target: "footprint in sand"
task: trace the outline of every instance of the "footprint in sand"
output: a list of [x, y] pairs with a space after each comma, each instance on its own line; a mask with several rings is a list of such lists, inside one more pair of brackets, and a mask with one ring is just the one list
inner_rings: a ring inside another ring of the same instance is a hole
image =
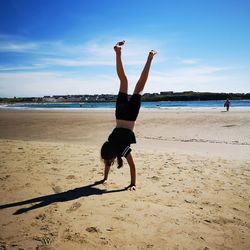
[[117, 216], [113, 217], [114, 219], [122, 221], [126, 221], [124, 220], [126, 219], [120, 216]]
[[76, 211], [80, 206], [81, 208], [81, 203], [77, 202], [73, 203], [71, 207], [68, 209], [67, 208], [67, 212], [71, 212]]
[[119, 207], [123, 208], [127, 208], [128, 206], [125, 204], [123, 204]]
[[46, 216], [45, 214], [40, 214], [34, 218], [38, 219], [36, 220], [41, 220], [41, 221], [45, 220]]
[[9, 178], [11, 176], [9, 175], [5, 175], [7, 176], [0, 177], [0, 180], [5, 180]]
[[159, 181], [160, 178], [157, 176], [153, 176], [151, 177], [147, 177], [148, 179], [152, 179], [154, 181]]
[[46, 231], [49, 232], [49, 226], [47, 224], [40, 227], [41, 232], [42, 231]]
[[114, 228], [112, 227], [110, 227], [105, 230], [110, 232], [114, 230]]
[[64, 237], [65, 240], [70, 241], [77, 242], [81, 244], [86, 243], [86, 236], [88, 236], [84, 234], [82, 235], [79, 233], [72, 233], [71, 231], [71, 233], [68, 231], [66, 231], [66, 233]]
[[85, 230], [90, 233], [100, 233], [101, 231], [96, 227], [87, 227]]
[[238, 126], [234, 124], [231, 124], [222, 126], [223, 127], [233, 127]]
[[198, 203], [192, 200], [190, 200], [184, 199], [185, 202], [191, 204], [196, 204]]
[[7, 244], [6, 242], [2, 241], [0, 241], [0, 249], [2, 250], [6, 250], [8, 245]]
[[52, 239], [46, 236], [42, 236], [44, 237], [33, 237], [33, 239], [42, 243], [42, 245], [47, 246], [51, 244], [52, 243]]
[[62, 188], [58, 186], [53, 186], [52, 188], [55, 193], [57, 194], [62, 192]]
[[69, 175], [65, 178], [68, 179], [75, 179], [75, 176], [73, 175]]

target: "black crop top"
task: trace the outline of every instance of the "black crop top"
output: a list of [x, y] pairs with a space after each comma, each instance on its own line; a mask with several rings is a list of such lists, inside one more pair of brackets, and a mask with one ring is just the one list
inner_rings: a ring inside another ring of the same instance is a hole
[[109, 142], [113, 143], [117, 151], [118, 156], [123, 157], [127, 157], [127, 155], [133, 150], [130, 148], [130, 144], [136, 143], [136, 139], [134, 133], [130, 129], [124, 128], [115, 128], [109, 136], [108, 139]]

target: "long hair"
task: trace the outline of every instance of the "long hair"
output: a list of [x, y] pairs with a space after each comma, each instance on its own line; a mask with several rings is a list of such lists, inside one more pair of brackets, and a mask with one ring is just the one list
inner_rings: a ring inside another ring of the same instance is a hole
[[114, 145], [108, 141], [107, 141], [102, 145], [101, 150], [101, 157], [103, 160], [105, 164], [105, 165], [110, 166], [114, 163], [115, 158], [117, 158], [117, 162], [118, 168], [121, 168], [123, 165], [123, 161], [121, 157], [117, 155], [117, 153], [116, 149]]
[[121, 157], [117, 156], [117, 162], [118, 168], [117, 166], [118, 169], [122, 167], [123, 165], [123, 161]]

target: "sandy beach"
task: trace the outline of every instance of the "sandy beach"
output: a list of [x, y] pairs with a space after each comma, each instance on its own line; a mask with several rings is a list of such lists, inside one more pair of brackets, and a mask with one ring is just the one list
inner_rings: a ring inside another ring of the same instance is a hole
[[113, 166], [106, 185], [93, 185], [103, 177], [103, 167], [99, 153], [100, 147], [114, 127], [114, 111], [106, 110], [56, 111], [0, 110], [0, 249], [159, 249], [195, 249], [204, 250], [219, 249], [224, 250], [235, 249], [245, 250], [250, 249], [250, 109], [239, 109], [228, 112], [218, 109], [177, 109], [173, 110], [141, 110], [135, 129], [137, 144], [132, 145], [132, 153], [136, 164], [137, 174], [137, 191], [123, 190], [130, 182], [129, 168], [127, 164], [120, 170]]

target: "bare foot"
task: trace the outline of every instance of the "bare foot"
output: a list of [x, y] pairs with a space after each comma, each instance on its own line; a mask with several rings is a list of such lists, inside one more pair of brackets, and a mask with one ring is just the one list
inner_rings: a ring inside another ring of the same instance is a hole
[[125, 40], [119, 42], [117, 42], [116, 46], [123, 46], [125, 44]]
[[153, 57], [158, 53], [154, 50], [152, 50], [149, 52], [149, 56], [147, 56], [151, 59], [153, 59]]

